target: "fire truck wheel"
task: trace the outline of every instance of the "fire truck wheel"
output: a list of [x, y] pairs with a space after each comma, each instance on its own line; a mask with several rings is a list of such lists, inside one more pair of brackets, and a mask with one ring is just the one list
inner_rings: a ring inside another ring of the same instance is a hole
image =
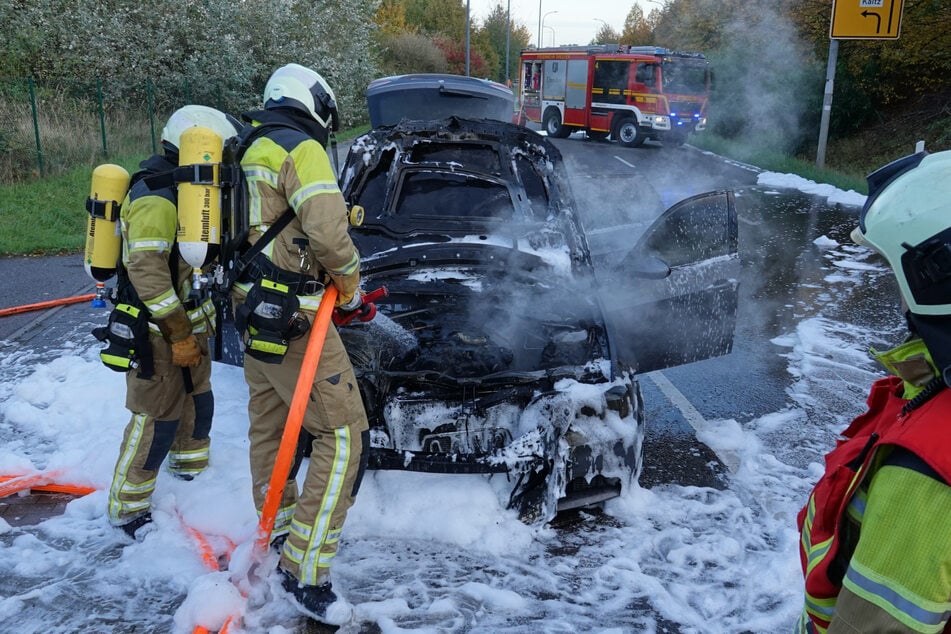
[[556, 138], [566, 138], [572, 133], [569, 127], [562, 125], [561, 116], [559, 112], [556, 108], [549, 108], [545, 114], [543, 124], [546, 132], [548, 136]]
[[632, 148], [641, 146], [647, 137], [641, 132], [636, 120], [630, 117], [625, 117], [616, 123], [614, 129], [613, 136], [621, 146]]

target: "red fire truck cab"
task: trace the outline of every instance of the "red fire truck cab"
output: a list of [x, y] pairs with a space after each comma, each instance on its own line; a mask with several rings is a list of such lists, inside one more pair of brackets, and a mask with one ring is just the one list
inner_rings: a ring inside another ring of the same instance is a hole
[[626, 147], [637, 147], [650, 138], [677, 145], [683, 144], [691, 132], [702, 130], [706, 127], [706, 105], [710, 80], [708, 64], [703, 55], [694, 53], [674, 53], [662, 48], [598, 45], [586, 47], [557, 47], [524, 50], [521, 55], [520, 100], [520, 117], [540, 124], [550, 137], [564, 138], [576, 131], [585, 130], [589, 137], [602, 140], [610, 136]]

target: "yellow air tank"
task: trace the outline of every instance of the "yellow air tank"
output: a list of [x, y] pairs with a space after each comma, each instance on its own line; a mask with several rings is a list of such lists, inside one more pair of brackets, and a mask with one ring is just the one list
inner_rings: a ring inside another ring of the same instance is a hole
[[86, 235], [84, 265], [86, 271], [96, 282], [103, 283], [115, 274], [120, 253], [121, 237], [118, 223], [120, 208], [129, 188], [130, 175], [123, 167], [113, 164], [103, 164], [95, 168], [92, 175], [89, 198], [86, 203], [86, 208], [89, 213]]
[[220, 242], [221, 204], [220, 165], [222, 159], [223, 139], [209, 128], [195, 126], [184, 131], [181, 136], [179, 152], [179, 166], [195, 166], [195, 181], [178, 183], [178, 226], [177, 239], [181, 256], [195, 269], [200, 269], [212, 261], [218, 254]]

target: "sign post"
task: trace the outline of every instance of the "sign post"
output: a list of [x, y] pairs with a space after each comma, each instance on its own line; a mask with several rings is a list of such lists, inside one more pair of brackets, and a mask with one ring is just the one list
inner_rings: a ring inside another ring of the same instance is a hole
[[824, 167], [827, 140], [839, 39], [871, 39], [894, 40], [899, 38], [904, 0], [833, 0], [832, 13], [830, 28], [830, 44], [817, 154], [816, 166], [820, 168]]

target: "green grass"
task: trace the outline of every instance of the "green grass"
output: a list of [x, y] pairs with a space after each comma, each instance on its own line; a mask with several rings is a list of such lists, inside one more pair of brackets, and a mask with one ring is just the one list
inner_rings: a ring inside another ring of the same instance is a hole
[[[87, 216], [84, 203], [88, 196], [92, 168], [84, 166], [70, 169], [64, 173], [0, 186], [0, 255], [49, 255], [81, 252], [84, 248]], [[120, 165], [132, 173], [145, 155], [114, 158], [109, 161]], [[365, 125], [342, 131], [337, 135], [338, 141], [347, 141], [369, 130], [369, 126]]]
[[[0, 255], [46, 255], [78, 252], [84, 248], [87, 214], [84, 201], [88, 198], [92, 168], [78, 167], [59, 175], [6, 185], [0, 185]], [[143, 156], [112, 160], [132, 172]]]

